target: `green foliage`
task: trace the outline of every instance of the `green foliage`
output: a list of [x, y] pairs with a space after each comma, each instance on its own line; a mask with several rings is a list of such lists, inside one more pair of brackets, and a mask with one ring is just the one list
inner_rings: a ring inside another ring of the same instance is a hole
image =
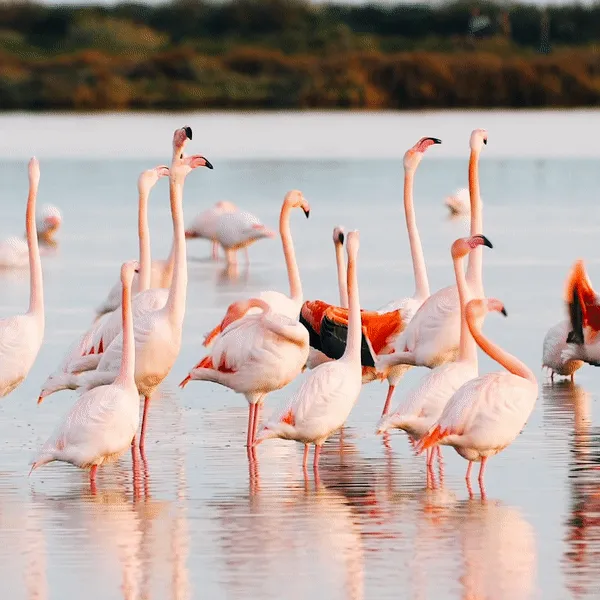
[[[462, 1], [440, 5], [318, 5], [302, 0], [230, 0], [219, 4], [198, 0], [178, 0], [166, 5], [151, 6], [132, 2], [108, 7], [60, 7], [14, 2], [0, 4], [0, 109], [81, 110], [219, 108], [301, 108], [324, 107], [379, 108], [579, 106], [600, 103], [600, 5], [543, 7]], [[475, 7], [491, 21], [483, 36], [471, 37], [468, 27]]]

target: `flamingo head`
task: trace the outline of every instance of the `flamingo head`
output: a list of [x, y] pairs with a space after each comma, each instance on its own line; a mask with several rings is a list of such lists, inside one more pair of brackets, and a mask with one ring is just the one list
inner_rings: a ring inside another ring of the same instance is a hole
[[169, 169], [166, 165], [162, 165], [146, 170], [141, 173], [138, 179], [138, 189], [140, 193], [149, 191], [156, 183], [160, 178], [169, 176]]
[[206, 167], [213, 170], [212, 164], [204, 156], [198, 155], [192, 155], [176, 161], [175, 160], [169, 171], [169, 175], [172, 181], [180, 184], [191, 171], [199, 167]]
[[494, 298], [480, 298], [478, 299], [473, 299], [468, 302], [465, 309], [467, 320], [471, 322], [478, 320], [483, 319], [488, 312], [499, 312], [505, 316], [508, 315], [502, 302]]
[[286, 195], [284, 201], [284, 206], [291, 208], [302, 208], [305, 215], [308, 218], [310, 214], [310, 206], [304, 197], [301, 191], [297, 190], [290, 190]]
[[404, 168], [407, 170], [415, 170], [419, 164], [425, 151], [431, 146], [435, 144], [441, 144], [442, 142], [440, 139], [432, 137], [423, 137], [416, 144], [405, 153], [404, 158]]
[[487, 130], [483, 129], [476, 129], [472, 131], [470, 139], [470, 146], [471, 150], [476, 151], [481, 151], [483, 145], [487, 145], [488, 135]]
[[187, 141], [192, 139], [192, 130], [189, 126], [185, 126], [175, 130], [173, 138], [173, 157], [179, 157], [179, 159], [183, 159], [183, 152]]
[[28, 168], [29, 182], [31, 187], [36, 187], [36, 189], [39, 184], [40, 176], [40, 171], [39, 162], [36, 157], [32, 157], [28, 164]]
[[476, 235], [471, 237], [461, 238], [458, 239], [452, 244], [451, 251], [452, 258], [456, 260], [465, 256], [474, 249], [480, 246], [485, 246], [489, 248], [493, 248], [492, 243], [483, 235]]
[[134, 273], [139, 272], [139, 261], [135, 260], [124, 262], [121, 268], [121, 282], [124, 287], [131, 287], [132, 282], [134, 277]]
[[46, 205], [41, 211], [37, 221], [38, 234], [46, 235], [54, 232], [59, 229], [59, 228], [62, 223], [62, 219], [60, 211], [57, 207], [50, 205]]
[[335, 246], [339, 245], [343, 245], [344, 241], [345, 229], [341, 226], [336, 226], [333, 230], [333, 241]]
[[356, 258], [359, 249], [360, 243], [359, 230], [353, 230], [348, 233], [347, 238], [346, 246], [347, 250], [348, 257]]

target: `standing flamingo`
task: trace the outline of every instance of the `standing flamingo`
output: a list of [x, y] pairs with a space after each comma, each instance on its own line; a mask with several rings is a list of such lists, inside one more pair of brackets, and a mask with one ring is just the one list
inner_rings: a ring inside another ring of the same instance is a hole
[[361, 319], [356, 264], [359, 245], [359, 234], [357, 230], [348, 233], [347, 244], [348, 263], [347, 272], [347, 283], [349, 302], [349, 314], [348, 337], [344, 354], [339, 360], [323, 363], [310, 372], [300, 388], [281, 412], [267, 423], [257, 436], [254, 443], [259, 444], [268, 438], [281, 438], [299, 441], [305, 444], [303, 460], [303, 465], [306, 469], [310, 442], [315, 445], [314, 460], [315, 475], [317, 475], [319, 459], [322, 445], [331, 434], [343, 426], [359, 396], [362, 382], [360, 353], [361, 345]]
[[93, 490], [98, 466], [116, 460], [131, 446], [139, 425], [139, 397], [134, 376], [135, 370], [135, 351], [131, 305], [131, 288], [136, 262], [127, 262], [121, 268], [122, 294], [122, 313], [124, 340], [120, 368], [117, 376], [110, 385], [103, 385], [82, 394], [69, 412], [61, 425], [41, 449], [33, 463], [31, 471], [50, 462], [57, 461], [67, 462], [84, 469], [90, 468], [90, 482]]
[[555, 375], [569, 377], [574, 381], [574, 373], [585, 363], [581, 360], [571, 358], [563, 359], [563, 351], [568, 350], [567, 338], [571, 329], [571, 324], [569, 320], [563, 320], [549, 329], [544, 339], [543, 344], [542, 367], [549, 369], [551, 380], [554, 381]]
[[479, 481], [481, 493], [485, 495], [483, 480], [487, 459], [503, 450], [517, 437], [531, 414], [538, 394], [537, 380], [531, 370], [523, 363], [486, 338], [481, 332], [480, 325], [488, 311], [497, 311], [506, 316], [504, 306], [498, 299], [473, 299], [467, 304], [466, 313], [468, 328], [480, 348], [509, 372], [489, 373], [471, 380], [460, 387], [450, 399], [439, 419], [417, 445], [417, 453], [439, 444], [450, 445], [464, 458], [470, 462], [465, 476], [470, 493], [470, 477], [473, 462], [480, 462]]
[[[413, 296], [390, 302], [374, 313], [362, 312], [363, 327], [367, 332], [362, 344], [362, 365], [371, 368], [363, 369], [363, 381], [367, 382], [376, 379], [376, 372], [371, 357], [373, 352], [378, 355], [390, 353], [394, 341], [401, 333], [430, 294], [427, 272], [415, 215], [413, 195], [414, 175], [425, 151], [432, 145], [441, 144], [441, 140], [431, 137], [424, 137], [406, 152], [403, 160], [404, 170], [404, 208], [415, 282], [415, 291]], [[311, 330], [311, 338], [319, 338], [320, 349], [333, 359], [342, 355], [346, 339], [347, 311], [336, 309], [321, 301], [307, 301], [302, 308], [301, 321]], [[395, 388], [410, 366], [401, 363], [385, 370], [388, 381], [388, 391], [382, 414], [387, 414]]]
[[28, 313], [0, 319], [0, 397], [6, 396], [21, 384], [29, 372], [37, 356], [43, 340], [45, 323], [42, 272], [35, 218], [35, 211], [40, 175], [39, 163], [35, 157], [30, 160], [28, 165], [29, 191], [26, 212], [26, 227], [29, 256], [30, 282], [30, 301]]
[[[336, 262], [336, 268], [338, 284], [340, 308], [348, 309], [348, 297], [346, 279], [346, 267], [343, 254], [344, 230], [342, 226], [336, 226], [333, 231], [333, 239]], [[319, 337], [315, 335], [311, 327], [309, 330], [311, 346], [306, 366], [309, 370], [325, 362], [333, 360], [317, 348], [321, 346]]]
[[[428, 372], [419, 383], [404, 399], [393, 414], [383, 417], [379, 423], [377, 433], [381, 434], [391, 428], [401, 429], [407, 432], [412, 439], [418, 440], [427, 433], [429, 429], [441, 415], [446, 403], [459, 388], [468, 381], [478, 376], [477, 350], [475, 342], [469, 331], [466, 319], [466, 305], [471, 295], [465, 277], [463, 266], [463, 258], [476, 247], [483, 245], [492, 249], [492, 245], [484, 235], [455, 240], [451, 250], [460, 302], [461, 324], [459, 353], [457, 361], [441, 365]], [[428, 450], [427, 465], [431, 464], [433, 454]]]
[[567, 364], [571, 361], [582, 361], [594, 366], [600, 366], [600, 339], [598, 335], [600, 328], [600, 299], [593, 289], [582, 260], [577, 260], [567, 278], [566, 289], [566, 301], [568, 306], [570, 319], [570, 330], [566, 338], [567, 346], [561, 353], [561, 360]]
[[[378, 371], [384, 374], [397, 365], [425, 366], [431, 368], [455, 360], [458, 354], [460, 334], [460, 306], [457, 287], [453, 285], [439, 290], [425, 301], [401, 334], [396, 338], [392, 352], [388, 355], [378, 357], [376, 366]], [[487, 131], [480, 129], [472, 131], [470, 142], [471, 152], [469, 164], [469, 188], [471, 200], [471, 236], [478, 235], [482, 230], [482, 210], [479, 186], [478, 166], [479, 156], [483, 145], [487, 143]], [[466, 277], [470, 289], [475, 297], [483, 297], [482, 266], [482, 248], [478, 247], [470, 253]]]
[[[134, 275], [132, 287], [133, 298], [132, 307], [134, 321], [147, 312], [164, 306], [168, 294], [168, 290], [154, 288], [149, 290], [151, 279], [151, 250], [147, 214], [147, 207], [150, 191], [160, 178], [170, 174], [167, 166], [159, 166], [141, 173], [138, 179], [139, 200], [138, 205], [139, 265], [139, 270]], [[122, 321], [120, 310], [102, 314], [68, 351], [58, 369], [47, 378], [42, 387], [38, 403], [45, 397], [67, 387], [62, 383], [66, 373], [95, 369], [98, 365], [101, 355], [122, 330]], [[118, 292], [119, 300], [113, 303], [117, 308], [121, 303], [122, 285], [119, 279], [108, 298]]]
[[[294, 189], [286, 194], [280, 213], [279, 227], [288, 276], [290, 291], [289, 296], [277, 291], [264, 291], [260, 293], [259, 298], [265, 301], [272, 309], [274, 313], [284, 315], [293, 320], [297, 320], [303, 300], [303, 292], [289, 223], [291, 211], [295, 208], [301, 208], [308, 219], [310, 212], [310, 206], [300, 191]], [[223, 331], [222, 322], [206, 335], [203, 345], [209, 348], [215, 338]], [[251, 314], [257, 312], [258, 307], [250, 307]]]
[[215, 237], [219, 245], [222, 246], [225, 252], [227, 263], [231, 265], [237, 265], [237, 251], [245, 249], [246, 263], [249, 263], [248, 247], [260, 239], [275, 237], [275, 233], [264, 225], [260, 221], [255, 215], [246, 211], [225, 212], [217, 218]]
[[[299, 322], [285, 315], [275, 313], [272, 308], [264, 299], [255, 298], [236, 302], [230, 305], [220, 327], [221, 332], [215, 340], [210, 354], [197, 364], [180, 384], [182, 388], [191, 380], [210, 381], [224, 386], [244, 395], [249, 405], [249, 412], [247, 436], [247, 449], [251, 451], [259, 421], [260, 408], [267, 394], [284, 387], [300, 373], [308, 356], [309, 345], [308, 332]], [[258, 314], [247, 314], [252, 309], [263, 311]]]
[[218, 242], [216, 237], [217, 223], [220, 216], [227, 213], [234, 213], [239, 210], [234, 204], [228, 201], [220, 201], [210, 208], [204, 211], [195, 217], [188, 228], [184, 231], [187, 239], [206, 239], [211, 241], [212, 249], [212, 260], [218, 260]]
[[[135, 378], [139, 393], [144, 396], [144, 411], [140, 439], [140, 448], [144, 450], [147, 418], [151, 396], [170, 371], [180, 351], [183, 318], [185, 313], [187, 282], [186, 248], [183, 221], [183, 187], [186, 176], [194, 169], [203, 166], [213, 169], [211, 163], [204, 157], [199, 155], [184, 157], [183, 151], [187, 140], [192, 138], [189, 126], [175, 131], [173, 144], [174, 152], [169, 176], [171, 209], [175, 242], [175, 268], [171, 285], [166, 302], [163, 306], [144, 313], [134, 320], [134, 330], [136, 345]], [[121, 332], [103, 352], [95, 371], [79, 374], [66, 374], [62, 379], [60, 389], [82, 387], [86, 389], [109, 383], [115, 378], [122, 353], [123, 336]]]

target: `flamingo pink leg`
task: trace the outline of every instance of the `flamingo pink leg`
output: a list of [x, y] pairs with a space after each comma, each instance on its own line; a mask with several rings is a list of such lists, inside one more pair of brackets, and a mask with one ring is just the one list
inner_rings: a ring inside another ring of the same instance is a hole
[[253, 426], [252, 443], [255, 441], [259, 423], [260, 421], [260, 415], [262, 407], [262, 400], [258, 402], [257, 402], [255, 406], [255, 410]]
[[485, 496], [484, 475], [486, 463], [487, 463], [487, 457], [482, 457], [480, 467], [478, 479], [479, 484], [482, 497], [486, 497]]
[[388, 393], [387, 394], [386, 399], [382, 413], [382, 417], [383, 416], [387, 415], [395, 389], [395, 385], [390, 384], [388, 389]]
[[217, 260], [218, 258], [218, 243], [215, 241], [213, 241], [212, 244], [212, 258], [213, 260]]
[[315, 445], [314, 460], [314, 462], [313, 466], [315, 471], [318, 471], [319, 466], [319, 462], [321, 450], [321, 445]]
[[303, 468], [306, 469], [308, 460], [309, 446], [308, 444], [305, 444], [304, 448], [303, 459]]
[[247, 245], [244, 250], [245, 250], [245, 258], [246, 264], [249, 264], [249, 251]]
[[250, 403], [249, 406], [248, 424], [247, 431], [247, 448], [250, 449], [253, 443], [254, 426], [255, 420], [255, 413], [256, 403]]
[[144, 407], [140, 437], [140, 441], [139, 446], [141, 451], [144, 452], [145, 448], [145, 434], [147, 426], [147, 417], [149, 409], [150, 399], [148, 396], [144, 396]]
[[96, 475], [98, 467], [98, 465], [93, 465], [90, 470], [90, 487], [92, 494], [96, 494]]

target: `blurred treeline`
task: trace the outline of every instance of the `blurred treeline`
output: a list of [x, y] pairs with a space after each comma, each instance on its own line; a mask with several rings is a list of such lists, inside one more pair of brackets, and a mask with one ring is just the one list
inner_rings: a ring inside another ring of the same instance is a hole
[[110, 7], [58, 7], [0, 0], [0, 109], [124, 109], [352, 107], [357, 108], [494, 107], [581, 106], [600, 103], [600, 4], [588, 7], [577, 5], [542, 8], [530, 5], [459, 2], [440, 5], [365, 5], [361, 6], [317, 5], [299, 0], [236, 0], [214, 3], [197, 0], [182, 0], [159, 6], [128, 3]]

